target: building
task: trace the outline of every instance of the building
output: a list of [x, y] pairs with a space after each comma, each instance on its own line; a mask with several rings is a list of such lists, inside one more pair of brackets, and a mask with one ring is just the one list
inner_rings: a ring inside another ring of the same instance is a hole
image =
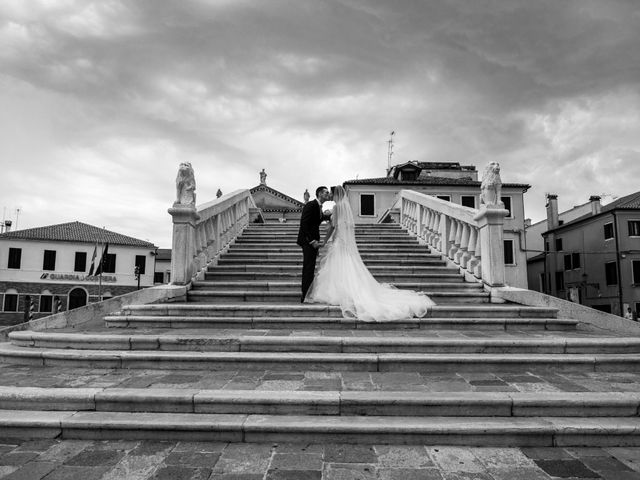
[[18, 323], [28, 319], [42, 317], [58, 311], [76, 308], [102, 299], [120, 295], [153, 285], [154, 281], [156, 246], [151, 243], [76, 221], [72, 222], [9, 232], [0, 235], [0, 324]]
[[299, 222], [304, 203], [297, 200], [266, 185], [266, 174], [264, 170], [260, 174], [260, 184], [250, 189], [251, 194], [257, 207], [261, 210], [264, 221], [268, 223], [279, 222]]
[[[397, 201], [401, 190], [408, 189], [435, 196], [439, 198], [471, 208], [478, 208], [480, 203], [480, 187], [481, 183], [478, 179], [478, 173], [475, 166], [465, 166], [455, 162], [408, 162], [391, 167], [385, 177], [351, 180], [343, 182], [357, 223], [378, 223], [383, 221]], [[531, 186], [526, 184], [503, 183], [501, 199], [509, 213], [504, 225], [506, 280], [510, 286], [527, 288], [527, 273], [526, 246], [524, 234], [524, 194]]]
[[547, 195], [547, 230], [543, 234], [544, 253], [530, 260], [531, 274], [539, 279], [533, 286], [548, 294], [573, 301], [605, 312], [621, 315], [629, 308], [640, 313], [640, 192], [636, 192], [602, 206], [598, 197], [591, 197], [589, 212], [568, 222], [560, 223], [557, 195]]
[[167, 249], [157, 248], [157, 254], [155, 258], [154, 284], [166, 284], [170, 283], [171, 279], [171, 249]]

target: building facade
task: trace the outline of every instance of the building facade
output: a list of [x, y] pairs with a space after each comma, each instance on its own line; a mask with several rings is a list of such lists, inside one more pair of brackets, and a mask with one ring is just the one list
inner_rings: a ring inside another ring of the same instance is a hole
[[[391, 167], [385, 177], [344, 181], [344, 186], [357, 223], [366, 224], [383, 222], [397, 201], [401, 190], [408, 189], [430, 195], [468, 207], [479, 208], [481, 183], [475, 166], [465, 166], [455, 162], [409, 162]], [[531, 186], [525, 184], [503, 183], [501, 199], [509, 213], [504, 222], [505, 262], [507, 284], [514, 287], [527, 288], [526, 240], [524, 234], [524, 194]]]
[[16, 323], [70, 309], [153, 285], [154, 281], [156, 246], [151, 243], [79, 222], [71, 222], [10, 232], [0, 233], [0, 323], [5, 325]]
[[299, 222], [304, 203], [297, 200], [268, 186], [265, 181], [267, 176], [264, 169], [260, 173], [260, 184], [250, 189], [251, 194], [257, 207], [261, 210], [263, 220], [267, 223]]
[[532, 286], [551, 295], [573, 301], [599, 310], [623, 316], [629, 308], [636, 313], [640, 313], [640, 192], [635, 192], [602, 207], [597, 197], [592, 197], [592, 209], [589, 213], [571, 221], [560, 224], [556, 195], [549, 195], [547, 199], [547, 214], [548, 230], [542, 234], [545, 253], [536, 258], [531, 266], [532, 274], [540, 279]]

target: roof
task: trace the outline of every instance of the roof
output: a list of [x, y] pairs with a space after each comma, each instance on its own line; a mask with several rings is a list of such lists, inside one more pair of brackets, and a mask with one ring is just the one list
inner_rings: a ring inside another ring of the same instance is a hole
[[132, 246], [150, 248], [156, 248], [156, 246], [150, 242], [141, 240], [87, 224], [76, 221], [71, 222], [8, 232], [0, 234], [0, 239], [13, 239], [68, 242], [91, 243], [98, 241], [103, 241], [115, 245]]
[[171, 255], [172, 249], [160, 248], [158, 248], [156, 258], [158, 261], [162, 261], [171, 260]]
[[[358, 184], [373, 185], [405, 185], [428, 186], [440, 185], [449, 186], [465, 185], [474, 186], [480, 188], [481, 182], [470, 178], [453, 178], [433, 176], [420, 177], [416, 180], [401, 180], [391, 177], [383, 177], [351, 180], [345, 181], [342, 185], [354, 185]], [[502, 187], [508, 187], [528, 189], [532, 186], [526, 184], [503, 183]]]
[[594, 215], [590, 213], [577, 218], [553, 229], [551, 229], [544, 233], [550, 232], [566, 228], [580, 223], [586, 220], [600, 216], [604, 214], [610, 213], [616, 210], [640, 210], [640, 191], [639, 191], [620, 198], [606, 205], [602, 206], [600, 213]]
[[292, 203], [296, 208], [301, 210], [304, 206], [304, 203], [289, 196], [270, 187], [265, 184], [260, 184], [250, 189], [250, 193], [253, 194], [259, 191], [263, 191], [268, 193], [276, 197], [286, 201]]

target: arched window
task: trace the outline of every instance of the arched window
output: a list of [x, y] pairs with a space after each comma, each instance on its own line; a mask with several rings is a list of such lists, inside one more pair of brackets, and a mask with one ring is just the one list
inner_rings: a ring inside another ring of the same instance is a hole
[[81, 307], [87, 305], [87, 301], [88, 295], [85, 289], [79, 287], [75, 287], [69, 292], [68, 305], [68, 310], [70, 310]]
[[18, 312], [18, 294], [17, 290], [13, 289], [7, 289], [4, 294], [3, 311], [8, 312]]

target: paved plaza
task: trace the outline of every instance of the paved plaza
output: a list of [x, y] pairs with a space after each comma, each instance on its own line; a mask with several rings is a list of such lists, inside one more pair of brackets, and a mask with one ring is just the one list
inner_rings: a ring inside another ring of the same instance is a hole
[[144, 480], [148, 479], [185, 480], [466, 480], [526, 480], [581, 479], [626, 480], [640, 479], [640, 448], [467, 448], [439, 446], [312, 444], [262, 444], [141, 441], [107, 441], [55, 440], [13, 441], [0, 440], [0, 479], [5, 480]]

